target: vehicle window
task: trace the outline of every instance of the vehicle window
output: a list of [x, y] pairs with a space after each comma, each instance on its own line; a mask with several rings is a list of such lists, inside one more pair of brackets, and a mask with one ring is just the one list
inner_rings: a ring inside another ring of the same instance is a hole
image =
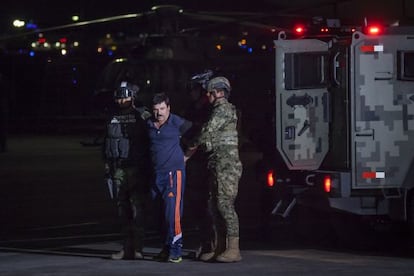
[[402, 80], [413, 81], [414, 81], [414, 51], [399, 51], [398, 54], [398, 79]]
[[301, 53], [289, 53], [285, 54], [285, 89], [289, 90], [308, 89], [325, 87], [327, 86], [328, 54], [327, 52], [305, 52]]

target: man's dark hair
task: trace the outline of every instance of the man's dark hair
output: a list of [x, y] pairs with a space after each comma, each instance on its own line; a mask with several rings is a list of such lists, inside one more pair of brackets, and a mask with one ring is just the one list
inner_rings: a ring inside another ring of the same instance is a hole
[[165, 102], [168, 107], [170, 104], [170, 100], [166, 93], [158, 93], [153, 96], [152, 103], [153, 106], [159, 104], [163, 102]]

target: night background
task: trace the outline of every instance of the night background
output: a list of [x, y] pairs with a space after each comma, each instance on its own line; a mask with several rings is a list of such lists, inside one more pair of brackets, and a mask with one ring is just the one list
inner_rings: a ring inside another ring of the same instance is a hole
[[[169, 61], [159, 61], [167, 67], [159, 70], [181, 72], [179, 76], [166, 72], [161, 73], [176, 81], [154, 81], [161, 77], [151, 69], [137, 81], [142, 88], [149, 74], [153, 79], [149, 93], [159, 90], [170, 90], [177, 100], [176, 107], [178, 111], [188, 105], [186, 97], [179, 94], [191, 74], [209, 67], [222, 69], [240, 88], [251, 87], [259, 92], [258, 106], [264, 101], [268, 102], [267, 95], [272, 88], [272, 43], [277, 31], [270, 31], [273, 27], [291, 30], [296, 23], [311, 24], [316, 19], [324, 24], [326, 18], [339, 18], [343, 25], [361, 26], [366, 22], [409, 24], [413, 19], [413, 1], [340, 1], [260, 0], [252, 4], [235, 1], [121, 1], [104, 2], [96, 1], [25, 1], [5, 3], [0, 11], [0, 58], [1, 73], [7, 78], [10, 119], [23, 119], [24, 123], [10, 124], [11, 129], [23, 127], [25, 121], [30, 128], [37, 127], [33, 120], [48, 118], [97, 115], [102, 109], [102, 97], [94, 98], [98, 92], [112, 90], [120, 73], [113, 72], [105, 73], [104, 67], [118, 58], [134, 57], [136, 61], [144, 55], [150, 60], [154, 54], [149, 52], [156, 47], [173, 47], [174, 58]], [[75, 23], [71, 18], [74, 14], [80, 17], [78, 22], [91, 21], [125, 14], [138, 14], [137, 18], [114, 20], [103, 23], [90, 23], [76, 27], [60, 27]], [[175, 12], [161, 12], [157, 15], [150, 9], [157, 5], [177, 5], [190, 14], [176, 16]], [[242, 95], [233, 100], [249, 113], [252, 102]], [[16, 19], [24, 20], [31, 28], [14, 28], [11, 23]], [[241, 66], [237, 61], [242, 56], [250, 60]], [[245, 45], [237, 44], [249, 37]], [[248, 23], [262, 24], [252, 28]], [[267, 68], [259, 74], [257, 68]], [[244, 83], [249, 79], [255, 86]], [[217, 45], [224, 47], [218, 52]], [[160, 35], [166, 38], [152, 38]]]
[[[193, 74], [208, 69], [216, 69], [230, 79], [234, 90], [230, 100], [242, 111], [241, 128], [242, 157], [245, 167], [238, 200], [243, 234], [248, 237], [261, 235], [251, 226], [261, 224], [259, 188], [257, 184], [257, 163], [272, 143], [269, 124], [273, 121], [274, 63], [273, 42], [279, 30], [291, 30], [298, 21], [311, 29], [324, 24], [326, 18], [339, 18], [343, 25], [360, 26], [367, 22], [407, 25], [414, 23], [414, 0], [338, 0], [334, 1], [314, 0], [202, 1], [198, 0], [176, 1], [79, 1], [5, 1], [0, 9], [0, 72], [2, 76], [1, 99], [1, 118], [7, 138], [7, 148], [0, 156], [0, 243], [6, 244], [8, 240], [21, 236], [40, 237], [62, 236], [78, 233], [87, 235], [106, 234], [105, 239], [117, 239], [117, 232], [113, 226], [116, 212], [104, 186], [100, 146], [105, 119], [112, 104], [112, 91], [122, 78], [132, 78], [140, 87], [139, 100], [147, 106], [153, 92], [167, 91], [172, 99], [172, 111], [183, 115], [190, 104], [188, 93], [188, 81]], [[283, 241], [284, 237], [299, 233], [303, 239], [297, 242], [311, 243], [330, 234], [319, 232], [320, 228], [326, 221], [318, 217], [311, 223], [315, 229], [299, 224], [294, 234], [287, 227], [278, 240]], [[190, 230], [198, 216], [190, 206], [184, 224]], [[97, 23], [97, 19], [136, 13], [134, 18]], [[32, 24], [32, 29], [16, 29], [11, 25], [16, 18]], [[176, 13], [179, 9], [172, 7], [152, 12], [151, 8], [158, 5], [176, 5], [185, 10], [183, 14]], [[191, 198], [195, 188], [190, 183], [188, 206], [197, 203], [197, 197]], [[79, 26], [73, 26], [72, 15], [79, 15], [79, 22], [92, 22]], [[305, 228], [310, 230], [314, 238], [304, 237]], [[314, 215], [304, 212], [303, 216], [312, 219]]]
[[[242, 112], [242, 135], [247, 147], [255, 148], [259, 152], [267, 151], [266, 146], [272, 142], [266, 126], [272, 119], [271, 110], [273, 106], [273, 40], [279, 30], [291, 30], [297, 21], [309, 27], [323, 25], [326, 18], [339, 18], [343, 25], [360, 26], [366, 22], [409, 24], [414, 18], [412, 1], [339, 1], [262, 0], [251, 4], [232, 1], [128, 1], [121, 0], [108, 2], [94, 1], [23, 1], [5, 3], [0, 11], [0, 71], [3, 76], [2, 103], [2, 117], [9, 135], [18, 134], [66, 134], [85, 135], [86, 144], [98, 140], [103, 130], [103, 121], [111, 104], [112, 91], [123, 77], [131, 78], [141, 87], [140, 100], [146, 105], [154, 92], [166, 91], [171, 95], [173, 112], [183, 114], [190, 103], [188, 95], [188, 81], [192, 75], [208, 68], [217, 70], [228, 77], [232, 83], [234, 92], [231, 99]], [[98, 22], [94, 20], [135, 13], [135, 18]], [[16, 18], [31, 24], [31, 28], [13, 28], [12, 23]], [[72, 21], [72, 15], [79, 15], [79, 21]], [[152, 11], [157, 4], [165, 8]], [[78, 22], [88, 22], [76, 27]], [[180, 6], [184, 12], [180, 13]]]

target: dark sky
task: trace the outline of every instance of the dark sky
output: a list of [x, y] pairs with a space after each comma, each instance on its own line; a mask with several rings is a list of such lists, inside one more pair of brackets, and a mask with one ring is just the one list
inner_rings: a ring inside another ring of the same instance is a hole
[[323, 15], [327, 14], [340, 17], [344, 19], [348, 18], [360, 20], [365, 16], [378, 17], [382, 18], [389, 17], [395, 18], [405, 16], [412, 18], [414, 17], [413, 12], [408, 12], [414, 9], [414, 0], [256, 0], [252, 1], [232, 0], [177, 0], [173, 1], [159, 0], [118, 0], [114, 1], [90, 0], [74, 0], [70, 1], [54, 0], [31, 0], [9, 1], [8, 3], [2, 3], [0, 10], [0, 34], [10, 32], [12, 19], [19, 18], [27, 20], [32, 20], [41, 28], [70, 23], [70, 16], [74, 14], [80, 15], [82, 20], [87, 20], [116, 15], [148, 11], [152, 6], [166, 4], [175, 4], [181, 6], [186, 10], [219, 11], [229, 11], [266, 12], [271, 13], [282, 12], [286, 10], [293, 10], [295, 14], [304, 12], [310, 15]]
[[222, 0], [223, 1], [213, 0], [208, 1], [192, 0], [171, 1], [149, 0], [138, 0], [134, 1], [128, 0], [106, 1], [88, 0], [89, 1], [79, 0], [68, 1], [50, 0], [42, 0], [32, 1], [25, 0], [21, 1], [17, 1], [4, 5], [0, 10], [1, 22], [10, 22], [15, 18], [20, 18], [28, 20], [32, 19], [42, 25], [61, 24], [68, 23], [71, 14], [79, 14], [84, 20], [95, 19], [101, 17], [140, 12], [149, 10], [152, 6], [162, 4], [176, 4], [181, 6], [186, 9], [197, 10], [213, 10], [252, 11], [269, 10], [269, 7], [275, 7], [275, 4], [270, 4], [265, 0], [256, 0], [254, 5], [248, 4], [244, 1]]

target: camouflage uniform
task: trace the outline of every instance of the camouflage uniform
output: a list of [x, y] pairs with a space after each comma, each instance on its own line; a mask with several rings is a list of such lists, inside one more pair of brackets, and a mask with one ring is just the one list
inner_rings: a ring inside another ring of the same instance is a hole
[[215, 102], [209, 119], [202, 129], [197, 144], [204, 146], [207, 153], [209, 154], [208, 159], [208, 165], [212, 187], [211, 196], [214, 218], [214, 223], [218, 224], [220, 220], [217, 211], [214, 212], [215, 206], [219, 213], [224, 220], [225, 224], [225, 233], [220, 233], [221, 229], [220, 225], [214, 225], [219, 232], [218, 235], [224, 236], [239, 237], [239, 222], [234, 203], [237, 196], [239, 182], [242, 172], [242, 165], [239, 157], [238, 146], [237, 117], [236, 108], [223, 97]]

